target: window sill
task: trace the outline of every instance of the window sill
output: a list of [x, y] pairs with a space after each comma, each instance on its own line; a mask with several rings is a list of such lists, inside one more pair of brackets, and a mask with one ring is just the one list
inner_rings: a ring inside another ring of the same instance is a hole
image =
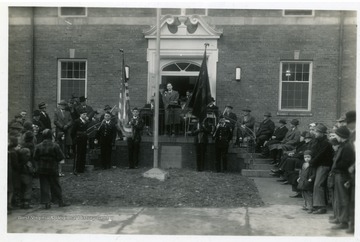
[[284, 116], [301, 117], [311, 117], [313, 116], [312, 112], [308, 111], [278, 111], [277, 114], [277, 116]]

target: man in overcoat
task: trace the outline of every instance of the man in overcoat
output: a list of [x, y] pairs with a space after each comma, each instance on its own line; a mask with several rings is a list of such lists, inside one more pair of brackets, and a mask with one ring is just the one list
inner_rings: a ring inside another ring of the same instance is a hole
[[63, 201], [62, 190], [59, 180], [58, 173], [59, 175], [58, 165], [65, 157], [58, 144], [52, 141], [52, 131], [46, 128], [43, 132], [44, 141], [39, 144], [35, 146], [34, 156], [34, 160], [37, 172], [39, 176], [40, 183], [41, 199], [41, 203], [45, 205], [45, 209], [51, 208], [50, 201], [57, 201], [60, 207], [70, 206]]
[[263, 121], [261, 122], [257, 131], [256, 132], [256, 144], [255, 151], [257, 152], [261, 152], [261, 148], [263, 145], [265, 141], [269, 140], [274, 132], [275, 128], [275, 124], [274, 123], [271, 119], [271, 113], [269, 112], [265, 112], [264, 115]]
[[61, 100], [58, 104], [58, 108], [55, 110], [54, 117], [54, 123], [56, 127], [56, 136], [54, 137], [60, 138], [59, 133], [63, 133], [65, 135], [64, 146], [64, 153], [67, 159], [68, 158], [69, 158], [70, 153], [70, 149], [72, 145], [71, 130], [72, 122], [73, 124], [72, 118], [70, 113], [67, 109], [66, 111], [67, 103], [65, 100]]
[[179, 94], [177, 91], [173, 90], [173, 87], [171, 83], [167, 83], [167, 90], [162, 93], [162, 99], [164, 104], [165, 112], [165, 122], [166, 130], [169, 136], [170, 135], [175, 136], [175, 135], [179, 130], [180, 119], [180, 115], [181, 109], [179, 103]]
[[327, 207], [327, 197], [326, 188], [327, 178], [331, 167], [333, 162], [333, 149], [331, 144], [327, 138], [327, 128], [324, 124], [320, 123], [315, 127], [314, 133], [315, 137], [310, 143], [310, 148], [313, 154], [312, 159], [310, 162], [310, 165], [316, 168], [316, 176], [314, 184], [313, 203], [314, 209], [313, 214], [323, 214], [327, 212], [326, 205]]

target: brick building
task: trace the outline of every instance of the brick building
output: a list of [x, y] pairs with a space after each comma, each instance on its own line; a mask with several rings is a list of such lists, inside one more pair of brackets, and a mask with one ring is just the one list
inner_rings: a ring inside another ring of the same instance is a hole
[[[160, 66], [162, 84], [171, 81], [181, 95], [185, 95], [185, 91], [193, 88], [202, 58], [205, 42], [210, 44], [207, 50], [209, 75], [212, 93], [221, 111], [228, 102], [234, 106], [234, 112], [238, 115], [245, 106], [251, 108], [256, 119], [260, 121], [264, 112], [271, 111], [274, 121], [284, 118], [288, 120], [298, 118], [302, 127], [313, 121], [322, 122], [331, 127], [336, 119], [347, 111], [355, 109], [356, 93], [356, 28], [357, 18], [356, 11], [322, 10], [253, 10], [231, 9], [162, 9]], [[19, 111], [24, 109], [30, 113], [42, 101], [48, 102], [51, 117], [58, 101], [70, 98], [71, 94], [87, 96], [89, 105], [101, 110], [105, 104], [114, 105], [118, 103], [122, 56], [119, 49], [124, 49], [126, 64], [130, 66], [130, 78], [129, 83], [131, 106], [142, 107], [152, 98], [155, 88], [155, 72], [156, 8], [68, 8], [46, 7], [9, 7], [9, 120]], [[235, 75], [237, 67], [241, 68], [241, 80], [236, 80]]]

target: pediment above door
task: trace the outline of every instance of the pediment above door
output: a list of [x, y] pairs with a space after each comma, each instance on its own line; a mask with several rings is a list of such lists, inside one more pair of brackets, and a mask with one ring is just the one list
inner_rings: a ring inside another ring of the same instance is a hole
[[[201, 16], [197, 15], [187, 16], [182, 16], [166, 15], [161, 18], [160, 22], [161, 38], [163, 39], [170, 38], [168, 39], [175, 38], [177, 39], [182, 38], [189, 38], [194, 39], [198, 38], [215, 39], [219, 39], [222, 34], [222, 30], [217, 29], [214, 27], [209, 25]], [[148, 30], [144, 32], [145, 38], [149, 39], [156, 38], [156, 26], [153, 26]]]

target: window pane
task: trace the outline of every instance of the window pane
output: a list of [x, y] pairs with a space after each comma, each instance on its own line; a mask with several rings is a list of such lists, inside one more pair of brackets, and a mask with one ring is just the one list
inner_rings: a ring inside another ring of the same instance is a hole
[[200, 71], [200, 67], [193, 64], [190, 64], [189, 67], [187, 67], [186, 71]]
[[60, 94], [60, 99], [64, 99], [66, 100], [70, 99], [73, 95], [78, 97], [85, 95], [85, 85], [86, 81], [85, 79], [86, 75], [85, 71], [86, 71], [86, 61], [62, 61], [60, 67], [61, 68], [60, 72], [61, 74], [60, 85], [61, 91], [60, 89], [61, 96]]
[[189, 64], [190, 63], [176, 63], [179, 67], [181, 70], [185, 70], [186, 68]]
[[283, 82], [282, 87], [282, 88], [281, 109], [307, 109], [308, 107], [309, 84], [307, 83], [299, 83]]
[[164, 68], [163, 67], [163, 71], [180, 71], [179, 67], [175, 64], [174, 64], [167, 66]]

